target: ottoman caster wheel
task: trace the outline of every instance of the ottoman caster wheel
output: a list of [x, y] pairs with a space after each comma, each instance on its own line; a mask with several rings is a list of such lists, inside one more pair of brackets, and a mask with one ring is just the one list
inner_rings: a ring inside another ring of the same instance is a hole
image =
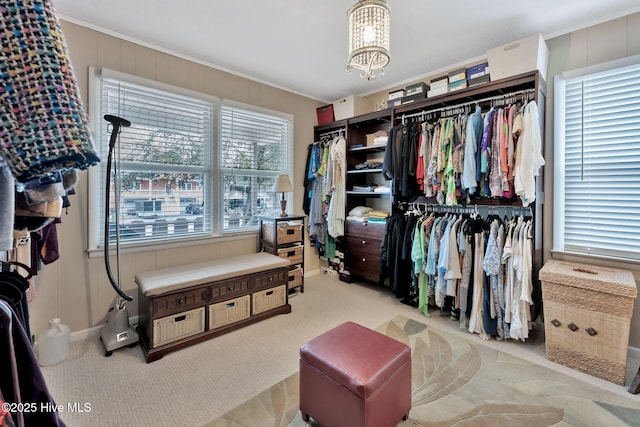
[[301, 414], [303, 421], [308, 422], [310, 418], [309, 415], [303, 412], [301, 412]]

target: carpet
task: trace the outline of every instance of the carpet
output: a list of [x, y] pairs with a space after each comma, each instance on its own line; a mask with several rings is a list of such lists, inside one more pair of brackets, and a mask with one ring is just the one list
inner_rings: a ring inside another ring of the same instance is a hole
[[[640, 426], [640, 405], [638, 401], [615, 394], [570, 376], [482, 345], [474, 335], [468, 339], [433, 328], [403, 316], [399, 316], [376, 329], [412, 347], [412, 407], [408, 421], [399, 422], [398, 427], [421, 426], [427, 427], [464, 426], [510, 427], [518, 424], [529, 427], [544, 426]], [[298, 406], [298, 374], [295, 373], [209, 423], [205, 427], [301, 427], [307, 425], [301, 418]]]

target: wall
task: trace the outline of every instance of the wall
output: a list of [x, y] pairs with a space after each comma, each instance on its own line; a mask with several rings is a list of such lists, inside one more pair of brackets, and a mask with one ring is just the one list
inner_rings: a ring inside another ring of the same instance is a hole
[[[302, 214], [303, 178], [308, 144], [313, 143], [313, 127], [317, 122], [315, 109], [323, 104], [314, 100], [129, 42], [67, 22], [62, 22], [63, 30], [85, 105], [88, 109], [88, 67], [103, 67], [236, 101], [292, 114], [294, 118], [294, 142], [293, 204], [288, 206], [288, 212]], [[88, 188], [87, 173], [81, 172], [80, 181], [76, 187], [77, 195], [71, 197], [71, 206], [58, 228], [60, 259], [44, 267], [35, 280], [36, 298], [30, 305], [31, 330], [37, 333], [46, 327], [50, 318], [59, 317], [74, 331], [82, 331], [103, 323], [105, 314], [116, 296], [108, 281], [102, 256], [89, 258], [87, 253], [88, 193], [100, 189]], [[134, 281], [135, 274], [139, 272], [222, 257], [255, 252], [257, 248], [257, 233], [238, 239], [221, 239], [202, 245], [124, 254], [121, 258], [121, 285], [126, 292], [137, 297], [137, 288]], [[319, 261], [316, 251], [307, 245], [305, 252], [306, 273], [319, 270]], [[136, 300], [127, 305], [131, 317], [137, 314]], [[115, 258], [110, 262], [115, 269]]]
[[[553, 92], [553, 79], [555, 75], [565, 71], [635, 55], [640, 54], [640, 12], [546, 40], [550, 53], [547, 79], [547, 99], [545, 123], [545, 151], [544, 155], [546, 162], [544, 169], [544, 201], [543, 224], [544, 260], [551, 259], [553, 224], [553, 108], [554, 99]], [[554, 258], [583, 262], [625, 269], [633, 271], [636, 282], [640, 281], [640, 264], [634, 264], [564, 256], [554, 253]], [[636, 301], [632, 321], [630, 345], [640, 349], [640, 302]], [[391, 91], [405, 87], [401, 86], [387, 89], [386, 91], [372, 94], [366, 97], [368, 104], [375, 105]], [[440, 76], [435, 74], [432, 78]]]

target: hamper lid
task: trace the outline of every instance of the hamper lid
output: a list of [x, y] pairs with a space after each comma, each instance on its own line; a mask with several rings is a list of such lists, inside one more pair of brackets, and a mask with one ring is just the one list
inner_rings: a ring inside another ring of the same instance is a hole
[[540, 281], [546, 282], [560, 283], [564, 285], [633, 298], [637, 297], [637, 289], [633, 274], [629, 271], [599, 266], [554, 260], [550, 260], [544, 264], [539, 273]]

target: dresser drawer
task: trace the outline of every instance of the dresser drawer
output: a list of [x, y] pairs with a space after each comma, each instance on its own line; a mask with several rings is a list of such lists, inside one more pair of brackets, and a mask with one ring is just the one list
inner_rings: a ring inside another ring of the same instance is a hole
[[345, 221], [345, 234], [348, 236], [353, 235], [371, 237], [377, 238], [382, 240], [385, 232], [386, 223], [380, 223], [357, 221]]
[[380, 254], [381, 240], [373, 238], [348, 236], [345, 240], [345, 251], [348, 256], [362, 256], [379, 260]]
[[211, 301], [218, 301], [238, 295], [245, 294], [250, 290], [251, 278], [250, 276], [244, 276], [218, 282], [209, 287], [211, 294]]
[[157, 318], [199, 307], [204, 305], [206, 300], [206, 288], [197, 288], [199, 289], [187, 290], [159, 297], [153, 299], [153, 312], [152, 317]]
[[283, 268], [281, 269], [273, 270], [263, 273], [254, 275], [254, 290], [264, 289], [273, 287], [279, 285], [288, 283], [288, 268]]

